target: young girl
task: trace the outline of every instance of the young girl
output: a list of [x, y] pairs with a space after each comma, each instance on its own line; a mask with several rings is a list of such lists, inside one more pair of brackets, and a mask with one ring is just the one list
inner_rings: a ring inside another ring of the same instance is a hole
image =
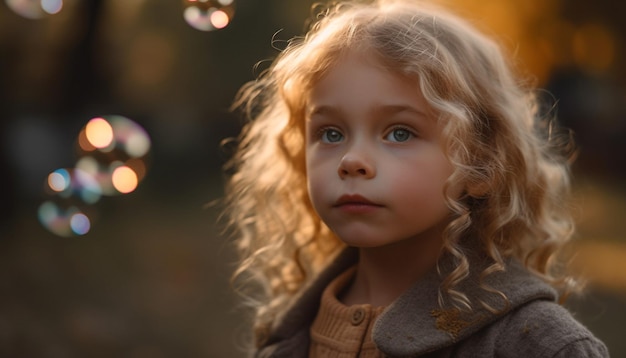
[[539, 120], [534, 95], [515, 78], [496, 44], [463, 21], [443, 11], [412, 1], [380, 1], [368, 4], [347, 1], [324, 10], [305, 37], [293, 40], [263, 76], [243, 87], [237, 102], [252, 119], [242, 133], [227, 191], [228, 213], [237, 235], [242, 261], [238, 271], [257, 282], [262, 289], [262, 298], [256, 302], [255, 355], [261, 357], [597, 357], [608, 356], [607, 348], [555, 301], [576, 286], [558, 267], [554, 254], [569, 240], [573, 228], [566, 201], [569, 185], [567, 156], [554, 150], [557, 141], [552, 124]]

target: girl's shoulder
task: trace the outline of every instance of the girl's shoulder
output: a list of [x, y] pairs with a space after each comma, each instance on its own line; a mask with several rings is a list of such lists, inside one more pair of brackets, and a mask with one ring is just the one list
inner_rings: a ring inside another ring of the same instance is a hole
[[555, 302], [550, 300], [534, 300], [520, 306], [506, 314], [499, 320], [490, 326], [485, 328], [485, 332], [477, 332], [477, 335], [493, 335], [494, 350], [505, 356], [511, 355], [533, 357], [609, 357], [608, 350], [604, 344], [592, 334], [589, 330], [576, 320], [568, 310]]
[[[374, 339], [380, 349], [390, 356], [412, 356], [430, 353], [435, 356], [474, 357], [490, 356], [541, 357], [608, 357], [608, 352], [603, 343], [573, 317], [570, 312], [556, 302], [557, 293], [554, 289], [515, 260], [508, 260], [504, 271], [492, 274], [481, 283], [491, 287], [491, 292], [482, 288], [479, 279], [482, 268], [479, 261], [473, 260], [472, 264], [478, 270], [471, 270], [468, 279], [458, 285], [466, 295], [472, 299], [475, 308], [468, 312], [449, 307], [439, 308], [437, 289], [441, 283], [439, 275], [432, 275], [420, 281], [383, 312], [374, 328]], [[506, 303], [502, 301], [502, 296], [491, 293], [494, 289], [507, 297]], [[487, 309], [484, 304], [496, 310]], [[439, 266], [445, 269], [445, 263]]]

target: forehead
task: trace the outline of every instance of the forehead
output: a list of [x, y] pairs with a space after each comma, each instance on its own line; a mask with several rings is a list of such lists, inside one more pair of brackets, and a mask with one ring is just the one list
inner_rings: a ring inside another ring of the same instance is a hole
[[339, 58], [312, 86], [308, 96], [307, 107], [309, 113], [317, 108], [322, 107], [344, 108], [353, 110], [361, 108], [365, 109], [375, 106], [398, 107], [403, 106], [408, 108], [412, 107], [422, 112], [428, 112], [429, 106], [420, 90], [418, 79], [391, 71], [373, 56], [357, 52], [353, 52]]

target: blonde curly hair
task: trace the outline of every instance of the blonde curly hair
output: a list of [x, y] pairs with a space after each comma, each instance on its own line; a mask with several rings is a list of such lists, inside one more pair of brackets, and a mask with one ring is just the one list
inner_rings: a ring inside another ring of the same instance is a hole
[[[479, 247], [493, 262], [480, 277], [504, 270], [506, 258], [516, 257], [531, 271], [564, 293], [574, 286], [555, 260], [556, 254], [570, 238], [574, 227], [567, 202], [570, 187], [568, 153], [554, 150], [570, 144], [568, 137], [554, 135], [554, 122], [538, 115], [538, 101], [531, 87], [521, 82], [505, 59], [499, 46], [472, 26], [448, 12], [414, 1], [380, 1], [369, 2], [342, 2], [319, 9], [307, 36], [291, 40], [267, 71], [241, 89], [233, 107], [244, 109], [250, 120], [240, 135], [237, 151], [230, 163], [231, 174], [226, 190], [227, 216], [237, 242], [242, 261], [235, 274], [256, 282], [263, 292], [255, 302], [257, 340], [266, 334], [276, 317], [299, 291], [345, 246], [318, 217], [308, 197], [304, 139], [305, 108], [311, 89], [346, 51], [365, 48], [390, 70], [415, 81], [429, 104], [439, 116], [445, 152], [454, 169], [443, 192], [454, 217], [444, 232], [444, 252], [455, 256], [456, 269], [444, 279], [439, 297], [449, 297], [457, 306], [472, 309], [468, 296], [454, 288], [468, 276], [469, 266], [466, 251], [468, 243]], [[465, 188], [463, 195], [453, 198], [448, 188]]]

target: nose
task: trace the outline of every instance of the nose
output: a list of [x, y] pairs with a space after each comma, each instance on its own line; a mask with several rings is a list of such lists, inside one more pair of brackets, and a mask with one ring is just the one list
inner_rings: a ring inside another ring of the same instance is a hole
[[371, 161], [366, 159], [363, 155], [351, 151], [346, 153], [341, 159], [338, 169], [338, 173], [341, 179], [345, 179], [349, 177], [361, 177], [365, 179], [369, 179], [374, 177], [376, 173], [375, 167]]

